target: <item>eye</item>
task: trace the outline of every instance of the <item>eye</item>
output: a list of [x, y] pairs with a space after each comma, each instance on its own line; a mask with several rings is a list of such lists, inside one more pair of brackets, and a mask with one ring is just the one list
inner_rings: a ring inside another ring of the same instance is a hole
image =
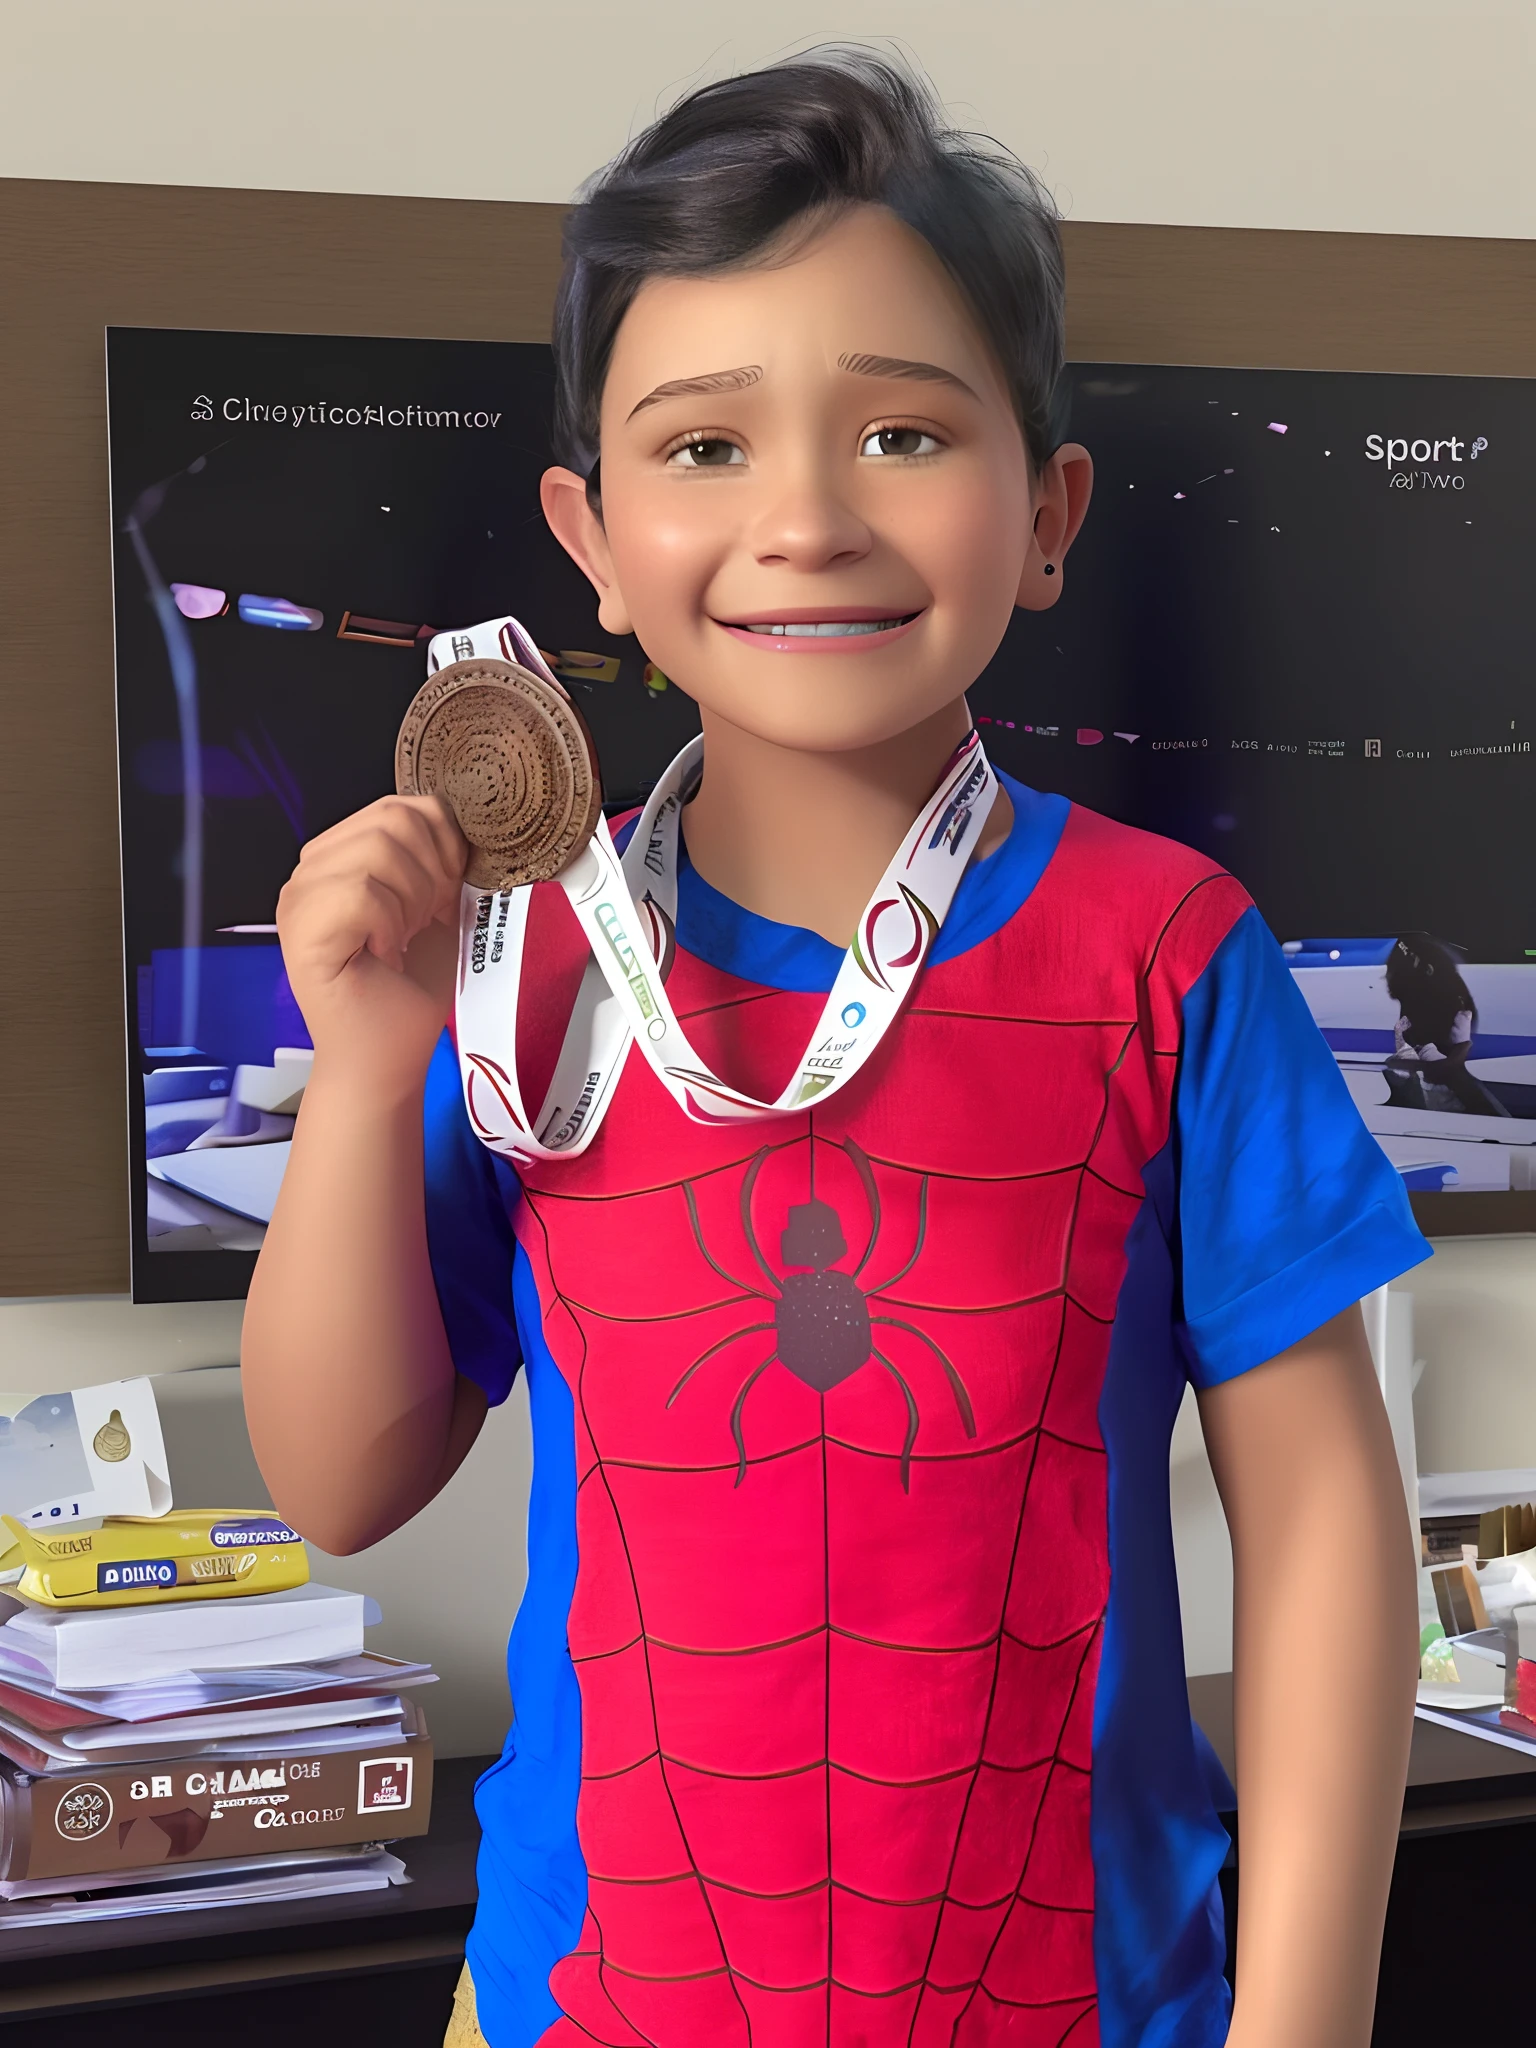
[[710, 436], [692, 440], [673, 450], [667, 458], [668, 464], [686, 468], [709, 468], [741, 465], [745, 463], [745, 454], [738, 445], [726, 438]]
[[860, 448], [860, 456], [912, 457], [931, 454], [938, 451], [940, 444], [935, 436], [913, 426], [893, 426], [877, 430], [869, 434]]

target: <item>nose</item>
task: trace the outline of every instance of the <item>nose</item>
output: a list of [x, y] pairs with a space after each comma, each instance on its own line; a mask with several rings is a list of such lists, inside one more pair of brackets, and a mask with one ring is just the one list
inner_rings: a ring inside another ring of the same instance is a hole
[[782, 478], [754, 524], [750, 537], [754, 556], [760, 564], [814, 572], [859, 561], [870, 553], [874, 540], [866, 523], [829, 475], [818, 468], [808, 468]]

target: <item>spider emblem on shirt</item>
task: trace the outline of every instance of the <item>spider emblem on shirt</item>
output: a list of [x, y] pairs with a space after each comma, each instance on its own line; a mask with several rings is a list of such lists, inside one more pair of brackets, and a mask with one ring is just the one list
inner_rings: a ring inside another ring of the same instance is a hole
[[910, 1491], [910, 1463], [921, 1420], [917, 1400], [904, 1373], [875, 1343], [877, 1326], [905, 1332], [928, 1349], [941, 1365], [967, 1438], [977, 1434], [972, 1404], [964, 1382], [949, 1357], [926, 1333], [904, 1318], [872, 1310], [915, 1265], [927, 1241], [928, 1175], [920, 1180], [915, 1240], [904, 1263], [876, 1288], [861, 1284], [879, 1243], [882, 1219], [879, 1191], [869, 1156], [849, 1137], [840, 1146], [861, 1181], [869, 1212], [868, 1235], [857, 1264], [850, 1272], [837, 1267], [849, 1250], [839, 1211], [817, 1197], [790, 1206], [779, 1249], [786, 1272], [775, 1272], [761, 1246], [751, 1214], [752, 1193], [771, 1148], [765, 1146], [754, 1155], [741, 1185], [740, 1208], [743, 1232], [768, 1287], [743, 1282], [716, 1259], [703, 1234], [693, 1183], [681, 1183], [696, 1246], [712, 1269], [745, 1295], [772, 1304], [772, 1318], [747, 1325], [712, 1344], [689, 1365], [669, 1394], [666, 1405], [670, 1409], [703, 1367], [741, 1339], [771, 1333], [775, 1342], [767, 1358], [753, 1368], [737, 1391], [730, 1414], [730, 1429], [738, 1454], [737, 1487], [749, 1468], [743, 1415], [752, 1388], [775, 1363], [781, 1365], [814, 1391], [823, 1395], [872, 1362], [890, 1375], [904, 1398], [907, 1422], [899, 1469], [903, 1491]]

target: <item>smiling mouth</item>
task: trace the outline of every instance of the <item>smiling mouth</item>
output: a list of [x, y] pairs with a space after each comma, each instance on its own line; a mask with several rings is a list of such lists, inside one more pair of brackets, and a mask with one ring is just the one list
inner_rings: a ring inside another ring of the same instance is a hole
[[882, 619], [820, 621], [812, 623], [778, 622], [751, 623], [737, 628], [757, 635], [773, 637], [822, 638], [861, 636], [887, 632], [910, 622], [918, 616], [916, 612]]

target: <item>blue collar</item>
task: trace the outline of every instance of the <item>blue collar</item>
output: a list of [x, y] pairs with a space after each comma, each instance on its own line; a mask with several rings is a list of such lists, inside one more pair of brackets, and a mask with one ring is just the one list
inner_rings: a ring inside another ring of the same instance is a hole
[[[816, 933], [767, 919], [741, 907], [710, 885], [688, 860], [685, 846], [678, 876], [677, 943], [714, 968], [760, 986], [795, 992], [826, 993], [831, 989], [844, 952]], [[934, 965], [962, 954], [996, 934], [1034, 890], [1055, 851], [1070, 810], [1070, 801], [1059, 795], [1038, 793], [999, 770], [998, 778], [1013, 804], [1014, 818], [1007, 839], [987, 857], [968, 866], [928, 961]], [[633, 827], [627, 824], [614, 838], [621, 852]]]

